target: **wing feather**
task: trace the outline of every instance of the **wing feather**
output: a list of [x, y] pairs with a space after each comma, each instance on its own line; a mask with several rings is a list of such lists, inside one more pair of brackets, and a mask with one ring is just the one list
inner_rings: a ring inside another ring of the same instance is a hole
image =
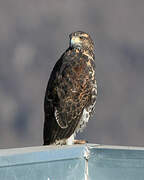
[[56, 64], [53, 70], [49, 80], [46, 92], [45, 99], [44, 107], [45, 113], [44, 138], [44, 144], [50, 144], [54, 142], [59, 139], [69, 138], [74, 132], [79, 122], [82, 115], [83, 109], [89, 106], [91, 102], [92, 92], [91, 81], [91, 74], [89, 74], [89, 68], [86, 62], [89, 62], [88, 58], [79, 53], [68, 50], [60, 59]]

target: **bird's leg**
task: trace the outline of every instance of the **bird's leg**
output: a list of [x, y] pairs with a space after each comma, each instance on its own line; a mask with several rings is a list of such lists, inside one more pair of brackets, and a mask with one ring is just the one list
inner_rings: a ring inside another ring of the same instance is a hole
[[85, 140], [77, 140], [79, 139], [75, 140], [74, 137], [75, 135], [74, 134], [72, 135], [66, 140], [66, 144], [68, 145], [77, 144], [86, 144], [88, 142]]
[[72, 135], [66, 140], [66, 144], [69, 145], [75, 144], [74, 143], [74, 134]]
[[74, 144], [86, 144], [88, 142], [85, 140], [74, 140]]

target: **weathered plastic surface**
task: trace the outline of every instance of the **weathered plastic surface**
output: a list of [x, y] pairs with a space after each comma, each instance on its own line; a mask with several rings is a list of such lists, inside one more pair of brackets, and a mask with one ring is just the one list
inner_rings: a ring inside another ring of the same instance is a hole
[[25, 148], [14, 149], [4, 150], [0, 150], [0, 180], [64, 180], [66, 179], [71, 180], [84, 179], [85, 163], [85, 159], [84, 155], [85, 151], [85, 147], [76, 146], [72, 147], [68, 146], [57, 146], [59, 147], [54, 146], [48, 147], [49, 146], [45, 147], [41, 147]]
[[88, 144], [84, 145], [62, 146], [46, 146], [26, 148], [0, 150], [0, 180], [144, 180], [144, 148], [132, 147], [108, 146]]
[[99, 180], [144, 180], [144, 148], [136, 147], [132, 147], [112, 146], [100, 146], [102, 145], [97, 146], [91, 145], [90, 148], [90, 157], [88, 162], [89, 174], [89, 179], [92, 180], [94, 179]]

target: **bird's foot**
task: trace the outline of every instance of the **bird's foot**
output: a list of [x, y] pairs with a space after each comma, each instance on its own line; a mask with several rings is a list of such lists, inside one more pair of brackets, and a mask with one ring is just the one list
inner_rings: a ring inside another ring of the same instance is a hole
[[74, 144], [86, 144], [88, 142], [85, 140], [74, 140]]

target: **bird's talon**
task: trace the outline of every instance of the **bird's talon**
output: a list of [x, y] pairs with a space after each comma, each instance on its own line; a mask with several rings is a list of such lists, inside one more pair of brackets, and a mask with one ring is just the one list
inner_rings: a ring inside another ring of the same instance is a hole
[[86, 144], [88, 142], [85, 140], [74, 140], [74, 144]]

